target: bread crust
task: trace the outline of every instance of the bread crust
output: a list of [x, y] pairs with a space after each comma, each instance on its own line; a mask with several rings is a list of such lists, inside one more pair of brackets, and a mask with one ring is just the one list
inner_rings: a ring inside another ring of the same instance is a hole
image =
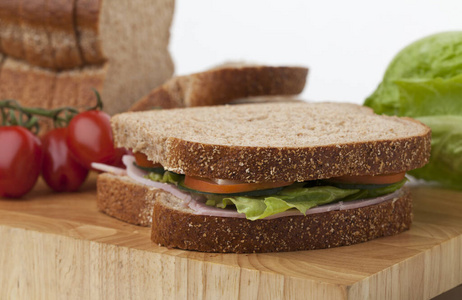
[[365, 143], [354, 143], [303, 148], [248, 147], [204, 144], [173, 138], [169, 140], [166, 164], [172, 170], [188, 175], [209, 178], [219, 178], [250, 182], [303, 181], [336, 177], [346, 175], [370, 175], [389, 174], [412, 170], [423, 166], [428, 162], [431, 144], [431, 132], [429, 128], [423, 135], [417, 137], [389, 140], [373, 141]]
[[17, 1], [0, 1], [0, 41], [2, 53], [14, 57], [21, 58], [25, 56], [23, 44], [23, 34], [21, 26], [20, 15], [19, 16], [20, 8], [20, 1], [16, 0]]
[[171, 108], [216, 105], [225, 104], [237, 99], [257, 96], [270, 95], [295, 95], [301, 93], [305, 85], [308, 69], [301, 67], [244, 66], [238, 67], [223, 67], [189, 75], [175, 77], [169, 80], [161, 86], [155, 89], [132, 106], [128, 111], [140, 111], [149, 110], [155, 107]]
[[25, 0], [21, 1], [0, 1], [0, 6], [2, 11], [0, 17], [1, 25], [0, 33], [3, 53], [15, 58], [23, 60], [32, 65], [56, 70], [60, 70], [74, 68], [81, 66], [82, 62], [77, 43], [76, 35], [74, 29], [74, 0]]
[[242, 253], [265, 252], [277, 252], [321, 249], [355, 244], [381, 237], [394, 235], [409, 229], [412, 222], [412, 200], [409, 190], [404, 187], [402, 197], [374, 205], [355, 209], [340, 211], [335, 211], [305, 216], [284, 217], [275, 219], [252, 221], [245, 219], [204, 216], [194, 214], [175, 209], [168, 205], [167, 195], [161, 195], [154, 205], [151, 240], [155, 243], [171, 248], [176, 248], [206, 252], [223, 252]]
[[102, 0], [76, 0], [75, 8], [76, 12], [75, 14], [76, 20], [75, 20], [77, 36], [83, 59], [88, 64], [100, 64], [106, 61], [106, 57], [104, 56], [100, 41], [98, 40], [99, 32], [99, 22]]
[[97, 176], [97, 206], [99, 210], [108, 215], [128, 223], [147, 227], [151, 225], [152, 221], [152, 213], [155, 199], [164, 191], [139, 184], [133, 181], [129, 178], [125, 176], [118, 176], [104, 173]]

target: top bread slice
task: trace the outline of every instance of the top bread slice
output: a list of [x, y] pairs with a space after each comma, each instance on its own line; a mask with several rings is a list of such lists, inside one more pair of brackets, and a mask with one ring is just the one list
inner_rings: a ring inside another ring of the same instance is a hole
[[295, 102], [204, 107], [138, 112], [130, 112], [114, 116], [111, 120], [116, 146], [129, 148], [136, 152], [142, 152], [152, 161], [161, 163], [168, 170], [192, 176], [237, 180], [247, 182], [280, 182], [303, 181], [335, 177], [345, 175], [375, 175], [402, 172], [421, 167], [427, 163], [430, 155], [430, 129], [421, 123], [412, 119], [375, 115], [371, 109], [357, 105], [341, 103], [299, 103]]
[[265, 66], [238, 64], [227, 64], [216, 68], [202, 72], [183, 76], [177, 76], [172, 78], [159, 87], [153, 90], [134, 104], [129, 111], [140, 111], [149, 110], [155, 108], [173, 108], [216, 105], [225, 104], [237, 99], [260, 96], [291, 95], [295, 95], [301, 93], [305, 85], [308, 71], [308, 69], [303, 67]]

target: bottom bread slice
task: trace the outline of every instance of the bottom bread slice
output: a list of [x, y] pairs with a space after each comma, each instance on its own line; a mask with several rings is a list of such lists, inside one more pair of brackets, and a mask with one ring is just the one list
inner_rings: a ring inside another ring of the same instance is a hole
[[118, 176], [107, 173], [103, 173], [97, 176], [97, 206], [99, 210], [110, 216], [131, 224], [143, 226], [147, 227], [152, 225], [152, 213], [155, 200], [160, 193], [165, 193], [164, 191], [139, 184], [126, 176]]
[[181, 205], [181, 200], [168, 193], [159, 194], [154, 204], [151, 238], [153, 242], [166, 247], [211, 252], [253, 253], [258, 252], [277, 252], [320, 249], [356, 244], [380, 237], [395, 235], [410, 228], [412, 221], [412, 200], [410, 192], [407, 188], [403, 188], [400, 197], [374, 205], [354, 209], [328, 212], [303, 216], [280, 217], [275, 219], [250, 221], [246, 219], [195, 215], [192, 210]]
[[139, 184], [128, 177], [102, 173], [97, 178], [97, 204], [99, 209], [108, 215], [132, 224], [144, 226], [152, 226], [151, 238], [154, 243], [172, 248], [210, 252], [250, 253], [255, 252], [277, 252], [328, 248], [356, 244], [380, 237], [395, 235], [410, 228], [412, 220], [412, 200], [410, 192], [406, 187], [402, 188], [399, 197], [379, 204], [349, 210], [333, 211], [305, 216], [295, 216], [264, 220], [251, 221], [246, 219], [196, 215], [192, 209], [184, 206], [181, 200], [167, 192]]

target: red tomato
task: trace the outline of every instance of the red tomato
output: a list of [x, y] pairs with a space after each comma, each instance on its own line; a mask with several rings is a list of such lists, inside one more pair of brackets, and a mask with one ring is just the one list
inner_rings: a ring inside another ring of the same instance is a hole
[[253, 183], [235, 182], [231, 184], [219, 184], [214, 181], [209, 179], [189, 176], [185, 176], [184, 185], [187, 187], [197, 191], [221, 194], [237, 193], [244, 192], [260, 190], [269, 189], [291, 185], [294, 182], [275, 182], [257, 183]]
[[66, 142], [67, 132], [67, 128], [57, 128], [50, 131], [42, 137], [44, 156], [42, 170], [42, 175], [49, 187], [58, 192], [70, 192], [78, 190], [85, 180], [88, 173], [88, 169], [78, 163], [72, 156], [69, 150]]
[[113, 144], [113, 137], [110, 122], [110, 116], [102, 111], [96, 110], [89, 110], [81, 113], [77, 115], [69, 122], [67, 140], [68, 146], [76, 160], [90, 170], [91, 169], [91, 162], [106, 163], [113, 161], [116, 154]]
[[405, 176], [405, 172], [399, 173], [382, 175], [378, 175], [350, 176], [348, 175], [329, 179], [330, 181], [342, 183], [363, 184], [392, 184], [403, 180]]
[[136, 164], [139, 166], [147, 168], [158, 168], [163, 166], [159, 163], [155, 163], [149, 160], [148, 159], [146, 155], [140, 152], [136, 152], [138, 153], [133, 153], [133, 155], [135, 158]]
[[40, 173], [42, 161], [42, 150], [40, 140], [28, 130], [19, 126], [5, 126], [0, 128], [0, 196], [16, 198], [24, 195], [32, 189], [36, 182]]

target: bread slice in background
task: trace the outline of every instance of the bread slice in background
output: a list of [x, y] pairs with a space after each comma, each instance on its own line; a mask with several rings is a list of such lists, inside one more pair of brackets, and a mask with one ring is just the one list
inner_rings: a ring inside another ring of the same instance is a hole
[[[47, 4], [48, 0], [21, 0], [20, 3], [21, 7], [19, 15], [22, 33], [22, 39], [24, 50], [25, 60], [29, 62], [34, 62], [31, 64], [49, 68], [55, 68], [55, 56], [51, 41], [49, 27], [48, 29], [49, 23], [55, 20], [50, 13]], [[15, 53], [7, 53], [14, 57], [23, 58], [20, 56], [15, 56]]]
[[430, 146], [430, 129], [421, 123], [411, 119], [375, 115], [371, 109], [357, 105], [345, 103], [292, 103], [274, 103], [203, 107], [123, 113], [112, 117], [111, 122], [116, 146], [129, 148], [136, 152], [144, 153], [151, 161], [160, 163], [167, 169], [178, 173], [207, 178], [216, 178], [252, 182], [284, 182], [312, 180], [347, 175], [375, 175], [402, 172], [421, 167], [428, 162]]
[[[87, 46], [95, 45], [100, 48], [108, 63], [108, 70], [102, 91], [102, 95], [105, 100], [105, 110], [111, 114], [127, 110], [134, 102], [142, 97], [171, 77], [173, 73], [173, 63], [168, 50], [170, 33], [169, 29], [171, 24], [174, 10], [174, 0], [123, 0], [116, 1], [102, 0], [101, 4], [96, 35], [97, 35], [99, 44], [81, 42], [82, 52], [85, 58], [87, 52], [98, 54], [98, 50]], [[81, 40], [86, 37], [79, 34]]]
[[83, 60], [88, 64], [100, 64], [104, 62], [106, 58], [101, 47], [101, 43], [98, 37], [99, 31], [99, 14], [103, 0], [76, 0], [75, 9], [75, 17], [76, 31], [78, 35], [79, 44], [82, 54]]
[[[74, 25], [75, 11], [75, 0], [46, 0], [48, 12], [47, 14], [49, 18], [47, 26], [44, 28], [48, 31], [47, 33], [50, 38], [52, 51], [54, 53], [55, 69], [60, 70], [65, 70], [80, 67], [84, 65], [80, 51], [77, 36]], [[29, 63], [33, 64], [35, 63], [28, 60]], [[39, 66], [44, 66], [40, 64], [36, 64]], [[42, 55], [42, 59], [46, 56]], [[27, 0], [30, 1], [37, 1], [35, 0]]]
[[20, 21], [20, 1], [15, 0], [5, 1], [0, 1], [0, 47], [2, 54], [10, 55], [13, 57], [25, 58], [25, 53], [23, 45], [23, 40], [22, 36], [23, 34]]
[[155, 89], [134, 104], [129, 111], [142, 111], [160, 107], [165, 108], [190, 107], [226, 104], [234, 100], [251, 97], [262, 96], [268, 96], [295, 95], [301, 93], [305, 85], [308, 72], [308, 69], [303, 67], [285, 67], [265, 66], [234, 64], [227, 64], [216, 68], [202, 72], [184, 76], [180, 76], [174, 77], [166, 82], [161, 86]]

